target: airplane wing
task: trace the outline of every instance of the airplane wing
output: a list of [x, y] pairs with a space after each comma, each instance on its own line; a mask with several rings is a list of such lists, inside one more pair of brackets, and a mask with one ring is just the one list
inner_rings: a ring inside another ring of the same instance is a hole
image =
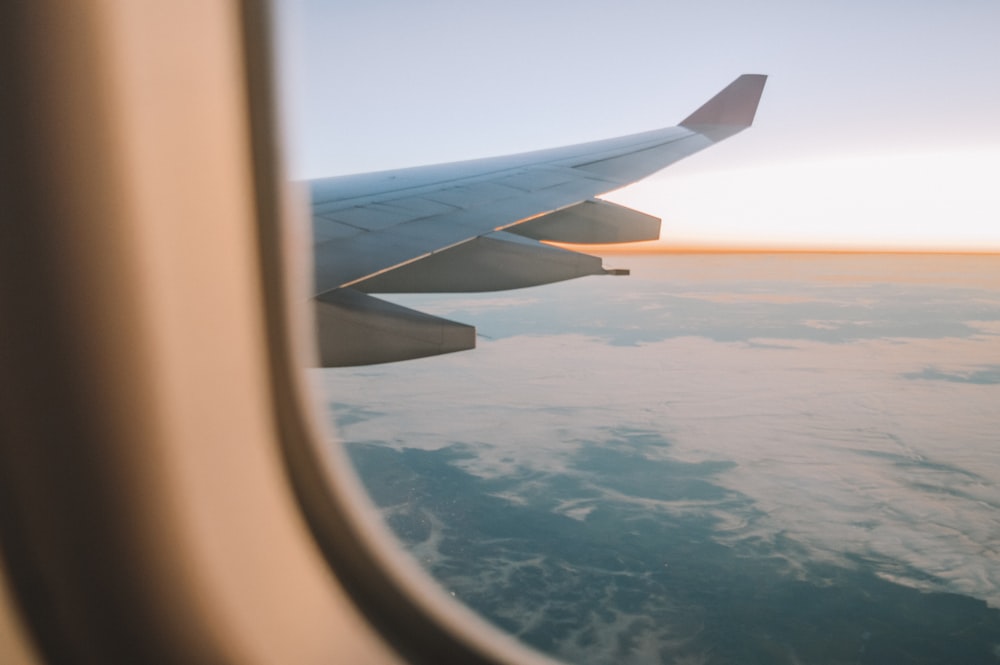
[[371, 293], [491, 291], [537, 285], [587, 275], [620, 272], [604, 270], [601, 258], [553, 247], [542, 240], [586, 244], [658, 239], [660, 219], [595, 198], [646, 177], [751, 125], [767, 77], [763, 75], [742, 75], [676, 126], [601, 141], [499, 157], [310, 181], [314, 227], [315, 297], [321, 366], [327, 367], [381, 363], [474, 348], [474, 327], [428, 315], [373, 297]]

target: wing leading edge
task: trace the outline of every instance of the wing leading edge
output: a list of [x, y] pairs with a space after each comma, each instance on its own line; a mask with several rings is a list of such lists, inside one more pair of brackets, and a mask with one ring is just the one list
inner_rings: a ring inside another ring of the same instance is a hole
[[380, 301], [367, 293], [490, 291], [542, 284], [591, 274], [620, 273], [603, 269], [600, 258], [547, 246], [545, 240], [587, 244], [658, 239], [659, 218], [593, 198], [637, 181], [751, 126], [767, 76], [743, 74], [676, 126], [605, 140], [515, 155], [310, 181], [314, 228], [315, 291], [322, 365], [327, 367], [381, 363], [474, 348], [474, 328]]

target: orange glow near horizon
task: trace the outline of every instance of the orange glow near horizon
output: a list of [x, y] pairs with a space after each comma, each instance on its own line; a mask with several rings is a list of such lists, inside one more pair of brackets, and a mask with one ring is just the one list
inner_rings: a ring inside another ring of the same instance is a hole
[[595, 254], [710, 252], [860, 252], [1000, 253], [1000, 190], [995, 181], [1000, 169], [999, 149], [901, 155], [867, 155], [798, 163], [766, 165], [751, 169], [678, 174], [669, 172], [605, 196], [608, 200], [662, 217], [661, 240], [627, 245], [574, 247]]
[[596, 244], [584, 245], [552, 242], [548, 244], [575, 252], [603, 256], [625, 256], [669, 254], [893, 254], [940, 255], [1000, 256], [1000, 249], [981, 250], [975, 249], [948, 249], [910, 248], [820, 247], [804, 245], [800, 247], [790, 246], [746, 246], [702, 245], [674, 245], [661, 241], [621, 244]]

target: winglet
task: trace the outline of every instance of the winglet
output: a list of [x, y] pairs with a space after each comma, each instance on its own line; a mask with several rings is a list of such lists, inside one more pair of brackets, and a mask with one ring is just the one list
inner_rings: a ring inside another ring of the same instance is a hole
[[752, 124], [767, 76], [756, 74], [746, 74], [739, 77], [679, 124], [689, 128], [708, 126], [721, 126], [745, 128]]

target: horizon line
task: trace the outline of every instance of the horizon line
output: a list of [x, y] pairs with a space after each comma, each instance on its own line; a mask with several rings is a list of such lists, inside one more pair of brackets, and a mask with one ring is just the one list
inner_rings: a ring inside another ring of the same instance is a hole
[[925, 248], [871, 248], [857, 247], [843, 248], [777, 247], [733, 247], [706, 245], [699, 245], [640, 247], [612, 244], [592, 244], [594, 245], [547, 242], [545, 243], [571, 251], [604, 255], [710, 254], [880, 254], [1000, 256], [1000, 249], [987, 250], [948, 248], [939, 249]]

